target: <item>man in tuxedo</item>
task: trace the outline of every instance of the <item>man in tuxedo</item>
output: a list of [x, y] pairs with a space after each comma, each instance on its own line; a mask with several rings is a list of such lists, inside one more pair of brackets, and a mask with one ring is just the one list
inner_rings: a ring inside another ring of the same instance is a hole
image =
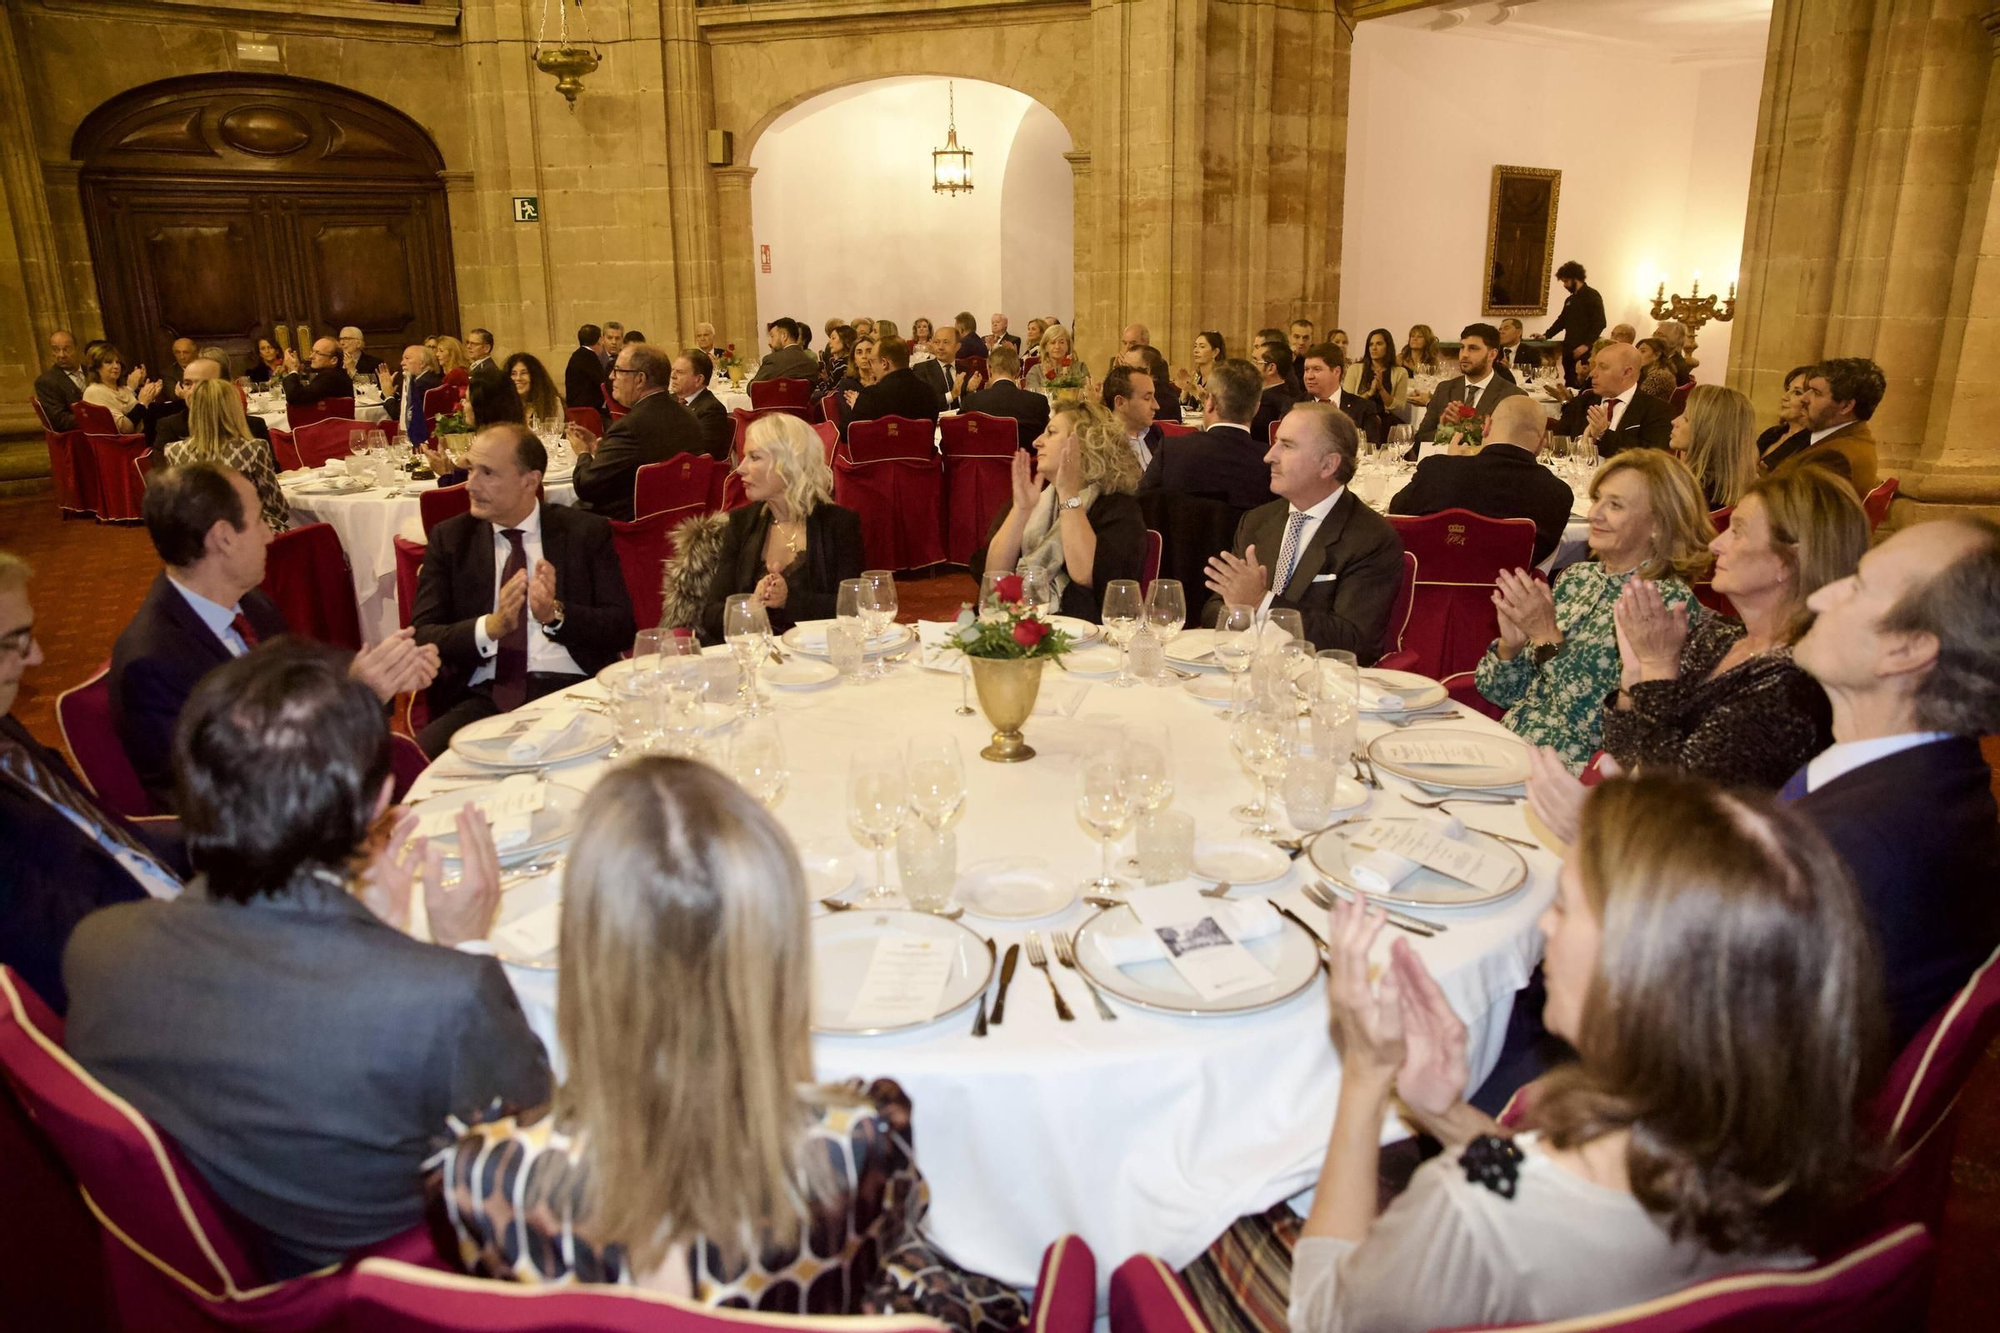
[[1337, 346], [1329, 342], [1308, 348], [1303, 359], [1303, 380], [1308, 400], [1330, 404], [1338, 408], [1352, 420], [1365, 439], [1386, 438], [1386, 429], [1382, 427], [1379, 408], [1369, 399], [1345, 392], [1343, 385], [1346, 358]]
[[429, 392], [442, 387], [443, 381], [433, 352], [419, 343], [405, 348], [401, 358], [401, 372], [393, 377], [387, 366], [379, 366], [376, 372], [384, 399], [384, 409], [398, 426], [404, 439], [414, 446], [424, 446], [430, 439], [430, 420], [424, 411], [424, 399]]
[[[164, 452], [165, 445], [187, 439], [189, 431], [189, 420], [184, 401], [195, 384], [204, 380], [223, 378], [223, 367], [220, 362], [208, 357], [197, 357], [182, 367], [182, 377], [175, 389], [175, 397], [183, 402], [179, 410], [161, 420], [156, 428], [153, 441], [154, 448]], [[270, 440], [269, 427], [260, 416], [246, 413], [246, 422], [253, 436], [267, 444]], [[273, 458], [274, 472], [277, 467]]]
[[909, 344], [897, 336], [877, 339], [873, 361], [881, 374], [875, 383], [858, 390], [845, 391], [847, 424], [891, 416], [935, 422], [942, 411], [943, 397], [932, 385], [919, 378], [909, 365]]
[[752, 378], [752, 383], [781, 378], [814, 381], [818, 366], [809, 351], [799, 345], [800, 330], [796, 322], [788, 318], [780, 318], [767, 325], [769, 352], [762, 360]]
[[663, 350], [653, 345], [627, 343], [619, 351], [612, 372], [612, 395], [628, 410], [599, 437], [577, 423], [568, 424], [567, 436], [578, 455], [572, 480], [580, 508], [612, 520], [628, 522], [633, 519], [636, 472], [641, 465], [664, 461], [683, 453], [708, 453], [708, 443], [696, 419], [671, 391], [672, 361]]
[[1461, 331], [1458, 355], [1459, 376], [1440, 383], [1432, 394], [1405, 461], [1420, 459], [1423, 446], [1435, 443], [1446, 406], [1456, 403], [1469, 403], [1480, 416], [1490, 419], [1500, 402], [1523, 392], [1517, 385], [1494, 371], [1494, 356], [1499, 334], [1490, 324], [1474, 323]]
[[1523, 394], [1502, 400], [1494, 412], [1480, 451], [1470, 455], [1436, 455], [1422, 460], [1411, 480], [1390, 500], [1390, 514], [1420, 516], [1455, 508], [1494, 518], [1529, 518], [1536, 524], [1533, 560], [1538, 566], [1558, 548], [1574, 502], [1570, 487], [1537, 459], [1548, 422], [1541, 407]]
[[577, 330], [578, 345], [565, 366], [565, 405], [572, 408], [585, 407], [601, 412], [605, 409], [604, 387], [607, 379], [606, 363], [602, 355], [604, 343], [604, 330], [596, 324], [584, 324]]
[[284, 356], [286, 371], [281, 383], [287, 404], [293, 408], [337, 398], [353, 398], [355, 391], [353, 381], [342, 362], [340, 346], [333, 339], [321, 338], [312, 343], [307, 365], [302, 371], [295, 349], [286, 349]]
[[1288, 330], [1288, 346], [1290, 347], [1295, 365], [1303, 362], [1308, 351], [1316, 342], [1316, 326], [1312, 320], [1302, 318], [1292, 321]]
[[75, 428], [73, 405], [81, 399], [87, 382], [81, 366], [74, 338], [68, 330], [56, 330], [49, 342], [53, 364], [35, 379], [34, 389], [37, 400], [53, 431], [68, 431]]
[[1564, 361], [1572, 384], [1579, 384], [1589, 362], [1593, 345], [1605, 329], [1607, 321], [1602, 295], [1587, 285], [1585, 268], [1575, 260], [1564, 262], [1557, 270], [1558, 282], [1569, 293], [1557, 318], [1542, 334], [1543, 339], [1554, 339], [1558, 333], [1564, 334]]
[[1249, 510], [1272, 501], [1271, 467], [1251, 436], [1250, 423], [1256, 413], [1260, 389], [1259, 372], [1243, 359], [1225, 359], [1214, 364], [1207, 377], [1208, 395], [1204, 408], [1205, 428], [1195, 434], [1162, 441], [1140, 482], [1139, 493], [1161, 492], [1199, 496], [1220, 501], [1237, 510]]
[[491, 332], [483, 328], [473, 328], [464, 333], [463, 344], [469, 361], [468, 376], [470, 380], [481, 380], [498, 381], [503, 375], [502, 369], [495, 359], [495, 342]]
[[1156, 401], [1152, 378], [1147, 372], [1121, 364], [1107, 374], [1102, 389], [1102, 401], [1119, 423], [1143, 473], [1151, 463], [1161, 438], [1155, 415]]
[[355, 326], [345, 326], [340, 331], [338, 342], [341, 364], [350, 381], [373, 375], [382, 362], [365, 350], [365, 337], [361, 329]]
[[1821, 829], [1852, 872], [1881, 953], [1893, 1039], [1900, 1047], [1943, 1007], [2000, 942], [2000, 820], [1979, 738], [2000, 727], [2000, 530], [1984, 517], [1925, 521], [1898, 531], [1862, 557], [1857, 574], [1819, 588], [1807, 600], [1816, 619], [1794, 648], [1795, 661], [1819, 682], [1832, 704], [1834, 744], [1809, 762], [1780, 792]]
[[997, 351], [1000, 344], [1005, 343], [1010, 345], [1019, 353], [1022, 349], [1021, 338], [1009, 332], [1009, 321], [1007, 315], [996, 313], [991, 316], [990, 331], [986, 341], [990, 351]]
[[989, 354], [987, 342], [977, 332], [976, 320], [969, 311], [962, 311], [955, 317], [954, 326], [957, 336], [957, 345], [955, 349], [955, 359], [984, 358]]
[[1048, 428], [1051, 404], [1045, 395], [1026, 391], [1018, 387], [1020, 353], [1012, 344], [1003, 343], [992, 348], [988, 361], [988, 378], [985, 386], [965, 395], [961, 403], [962, 411], [1012, 419], [1016, 422], [1021, 446], [1028, 449]]
[[702, 452], [727, 465], [730, 461], [735, 425], [728, 411], [708, 387], [713, 371], [713, 361], [699, 349], [689, 349], [674, 360], [670, 387], [673, 395], [695, 419], [703, 441]]
[[1669, 403], [1638, 391], [1640, 355], [1636, 347], [1616, 342], [1601, 348], [1590, 361], [1590, 389], [1568, 402], [1552, 433], [1573, 438], [1585, 438], [1596, 445], [1600, 457], [1609, 458], [1623, 449], [1635, 447], [1670, 448], [1672, 413]]
[[1298, 401], [1303, 394], [1292, 385], [1297, 368], [1289, 346], [1284, 340], [1272, 339], [1262, 343], [1254, 355], [1255, 363], [1261, 371], [1262, 385], [1260, 400], [1255, 418], [1251, 424], [1252, 437], [1268, 446], [1273, 428]]
[[1276, 500], [1243, 515], [1232, 551], [1220, 552], [1207, 563], [1206, 582], [1212, 594], [1203, 612], [1203, 624], [1214, 626], [1225, 605], [1242, 604], [1266, 611], [1276, 606], [1300, 611], [1305, 637], [1317, 650], [1348, 649], [1364, 665], [1373, 663], [1381, 653], [1390, 611], [1401, 583], [1403, 548], [1393, 527], [1346, 488], [1357, 465], [1359, 436], [1351, 420], [1325, 404], [1299, 404], [1280, 421], [1266, 459]]
[[[163, 564], [141, 606], [114, 643], [107, 685], [114, 729], [157, 811], [174, 809], [172, 740], [182, 710], [199, 681], [215, 667], [289, 630], [282, 613], [260, 588], [271, 534], [254, 488], [242, 474], [221, 465], [201, 463], [151, 473], [142, 509], [150, 541]], [[426, 687], [436, 673], [436, 655], [418, 647], [406, 629], [353, 656], [351, 672], [386, 704], [399, 692]]]
[[1517, 383], [1530, 376], [1540, 365], [1539, 357], [1534, 351], [1523, 346], [1524, 329], [1520, 319], [1510, 317], [1502, 320], [1498, 327], [1499, 339], [1496, 356], [1496, 370]]
[[1874, 361], [1859, 357], [1832, 359], [1811, 369], [1800, 403], [1805, 419], [1801, 428], [1779, 442], [1762, 458], [1761, 465], [1766, 472], [1788, 464], [1825, 467], [1848, 480], [1863, 497], [1877, 485], [1878, 460], [1869, 422], [1886, 392], [1886, 379]]
[[[606, 518], [576, 508], [545, 504], [536, 495], [548, 460], [542, 442], [519, 423], [500, 423], [477, 434], [468, 463], [470, 510], [433, 528], [422, 564], [412, 619], [418, 643], [437, 648], [442, 664], [429, 696], [432, 719], [417, 739], [427, 754], [440, 755], [459, 728], [593, 677], [630, 647], [635, 633], [633, 611]], [[686, 417], [686, 409], [668, 400], [673, 410]]]

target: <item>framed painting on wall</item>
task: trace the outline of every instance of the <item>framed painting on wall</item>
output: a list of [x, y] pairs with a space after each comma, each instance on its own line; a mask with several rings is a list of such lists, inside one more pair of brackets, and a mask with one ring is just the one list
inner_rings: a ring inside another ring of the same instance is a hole
[[1493, 169], [1482, 314], [1512, 316], [1545, 314], [1548, 309], [1561, 175], [1561, 171], [1497, 165]]

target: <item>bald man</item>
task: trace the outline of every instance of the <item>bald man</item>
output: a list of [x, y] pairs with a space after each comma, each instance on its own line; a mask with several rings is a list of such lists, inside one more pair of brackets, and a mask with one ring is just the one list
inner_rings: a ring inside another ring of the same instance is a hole
[[1138, 347], [1150, 345], [1150, 332], [1144, 324], [1135, 323], [1125, 326], [1121, 336], [1122, 350], [1128, 351]]
[[320, 338], [313, 343], [309, 356], [309, 364], [302, 368], [295, 350], [287, 349], [284, 358], [287, 374], [283, 377], [282, 384], [287, 404], [292, 407], [355, 395], [354, 383], [343, 364], [340, 346], [333, 338]]
[[1601, 347], [1592, 358], [1589, 373], [1591, 388], [1568, 402], [1552, 433], [1595, 443], [1600, 457], [1609, 458], [1625, 448], [1642, 447], [1666, 449], [1670, 443], [1672, 408], [1665, 401], [1637, 391], [1640, 355], [1636, 347], [1620, 342]]
[[[196, 357], [182, 368], [180, 382], [174, 390], [178, 398], [185, 399], [195, 384], [203, 380], [224, 378], [223, 364], [210, 357]], [[155, 433], [154, 447], [163, 451], [165, 445], [185, 439], [189, 436], [189, 417], [184, 404], [176, 412], [162, 419]], [[246, 413], [247, 424], [254, 437], [269, 444], [269, 426], [258, 416]], [[272, 461], [274, 471], [279, 470], [274, 457]]]
[[1536, 401], [1524, 395], [1505, 398], [1494, 409], [1483, 447], [1468, 455], [1437, 455], [1423, 460], [1408, 484], [1390, 500], [1390, 514], [1420, 516], [1457, 508], [1494, 518], [1528, 518], [1536, 525], [1533, 559], [1538, 565], [1557, 550], [1574, 501], [1570, 487], [1537, 459], [1547, 428], [1546, 414]]

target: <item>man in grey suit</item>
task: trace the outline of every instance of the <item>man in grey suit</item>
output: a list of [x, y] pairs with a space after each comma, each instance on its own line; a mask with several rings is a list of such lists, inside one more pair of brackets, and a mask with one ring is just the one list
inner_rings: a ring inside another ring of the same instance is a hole
[[1271, 472], [1271, 489], [1279, 498], [1242, 516], [1232, 549], [1218, 553], [1206, 565], [1206, 584], [1212, 594], [1203, 611], [1203, 624], [1214, 626], [1225, 604], [1295, 609], [1301, 614], [1305, 637], [1317, 650], [1346, 649], [1366, 666], [1380, 657], [1388, 619], [1402, 579], [1403, 546], [1393, 526], [1346, 489], [1358, 465], [1359, 433], [1351, 419], [1329, 404], [1307, 403], [1293, 407], [1278, 423], [1266, 460]]
[[1424, 445], [1441, 442], [1436, 439], [1445, 408], [1454, 403], [1470, 403], [1479, 415], [1489, 420], [1498, 404], [1506, 398], [1521, 395], [1524, 391], [1510, 379], [1497, 373], [1494, 365], [1499, 339], [1498, 331], [1490, 324], [1476, 323], [1462, 329], [1458, 357], [1460, 376], [1442, 382], [1433, 393], [1405, 460], [1416, 461]]
[[817, 379], [819, 369], [817, 359], [804, 347], [799, 345], [800, 329], [796, 322], [788, 318], [781, 318], [766, 325], [770, 351], [760, 362], [755, 373], [751, 378], [752, 383], [776, 379], [800, 379], [811, 383]]
[[[184, 826], [203, 874], [178, 900], [128, 902], [85, 917], [71, 937], [62, 966], [70, 996], [66, 1048], [87, 1071], [167, 1133], [226, 1204], [259, 1229], [272, 1277], [284, 1279], [329, 1264], [423, 1223], [422, 1162], [450, 1116], [467, 1117], [494, 1104], [538, 1106], [551, 1096], [550, 1067], [497, 960], [449, 947], [485, 936], [499, 896], [497, 859], [483, 819], [462, 814], [456, 820], [464, 873], [446, 888], [437, 857], [404, 830], [356, 887], [349, 876], [392, 792], [388, 730], [376, 696], [348, 677], [343, 653], [283, 637], [216, 668], [190, 696], [176, 744]], [[433, 945], [402, 933], [414, 893], [423, 894]]]

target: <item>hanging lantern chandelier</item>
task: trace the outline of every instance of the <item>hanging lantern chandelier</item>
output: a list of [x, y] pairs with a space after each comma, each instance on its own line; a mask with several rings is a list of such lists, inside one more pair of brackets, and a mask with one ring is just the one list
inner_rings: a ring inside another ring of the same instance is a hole
[[955, 98], [953, 86], [948, 80], [948, 133], [945, 147], [933, 151], [933, 192], [956, 195], [961, 192], [969, 192], [974, 188], [972, 177], [972, 150], [958, 146], [955, 124]]
[[[588, 41], [587, 28], [582, 15], [582, 0], [543, 0], [540, 26], [533, 57], [536, 67], [545, 73], [557, 76], [556, 88], [566, 99], [573, 114], [577, 97], [583, 88], [583, 78], [596, 70], [601, 62], [602, 53]], [[579, 10], [580, 43], [573, 45], [567, 27], [567, 5], [572, 1]], [[559, 29], [556, 46], [548, 45], [547, 20], [551, 3], [557, 10]]]

